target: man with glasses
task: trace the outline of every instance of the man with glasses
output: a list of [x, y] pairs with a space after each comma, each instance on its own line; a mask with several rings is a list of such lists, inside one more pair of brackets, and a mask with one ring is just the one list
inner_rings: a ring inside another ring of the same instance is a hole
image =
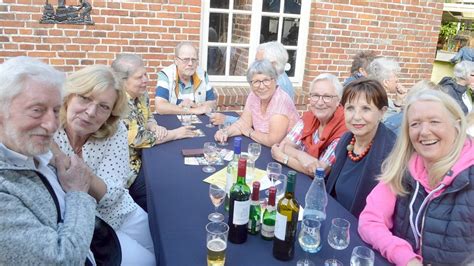
[[156, 112], [160, 114], [203, 114], [209, 111], [215, 103], [215, 95], [212, 87], [209, 83], [207, 74], [202, 68], [198, 66], [198, 52], [191, 42], [182, 42], [175, 48], [175, 59], [173, 64], [161, 70], [158, 74], [158, 82], [156, 90], [155, 105]]

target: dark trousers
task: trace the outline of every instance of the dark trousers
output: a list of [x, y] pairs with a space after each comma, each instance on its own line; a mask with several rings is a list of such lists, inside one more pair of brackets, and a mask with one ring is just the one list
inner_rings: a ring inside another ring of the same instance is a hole
[[140, 169], [137, 177], [130, 187], [129, 192], [131, 196], [134, 200], [141, 208], [147, 212], [147, 205], [146, 188], [146, 184], [144, 175], [143, 171], [143, 167], [140, 168]]

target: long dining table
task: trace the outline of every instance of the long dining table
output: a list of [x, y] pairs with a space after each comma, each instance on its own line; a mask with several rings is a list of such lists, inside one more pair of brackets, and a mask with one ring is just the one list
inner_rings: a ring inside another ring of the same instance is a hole
[[[147, 190], [147, 201], [150, 227], [155, 250], [157, 264], [174, 266], [207, 265], [206, 233], [205, 226], [208, 222], [208, 214], [214, 211], [214, 207], [211, 203], [209, 196], [209, 184], [202, 181], [210, 175], [202, 172], [202, 166], [194, 165], [185, 165], [181, 149], [202, 148], [205, 141], [214, 141], [214, 137], [217, 127], [209, 128], [205, 126], [209, 120], [207, 116], [201, 115], [197, 117], [203, 122], [193, 126], [203, 131], [205, 136], [178, 140], [165, 143], [143, 150], [142, 157]], [[350, 265], [351, 250], [356, 246], [367, 246], [361, 239], [357, 232], [358, 220], [328, 194], [327, 217], [321, 227], [321, 250], [314, 254], [309, 254], [309, 258], [317, 265], [324, 265], [325, 259], [336, 258], [345, 265]], [[226, 253], [226, 265], [248, 266], [253, 265], [295, 265], [297, 260], [305, 256], [297, 241], [295, 243], [295, 257], [289, 261], [279, 261], [272, 256], [272, 241], [265, 241], [258, 235], [249, 235], [247, 241], [243, 244], [233, 244], [228, 242]], [[350, 222], [350, 244], [345, 250], [333, 250], [327, 241], [327, 237], [332, 219], [337, 217], [344, 218]], [[295, 195], [298, 202], [304, 207], [305, 195], [312, 181], [309, 176], [298, 173], [296, 182]], [[177, 128], [181, 125], [176, 115], [156, 115], [155, 117], [159, 124], [169, 129]], [[265, 169], [268, 162], [273, 161], [270, 148], [262, 146], [261, 154], [255, 165], [260, 169]], [[375, 265], [391, 265], [379, 253], [375, 251]], [[248, 144], [253, 141], [248, 138], [242, 136], [242, 151], [246, 152]], [[232, 149], [233, 136], [228, 141], [227, 149]], [[222, 205], [218, 210], [225, 215], [227, 222], [227, 215]], [[283, 174], [291, 169], [283, 165]], [[217, 172], [226, 165], [216, 165]]]

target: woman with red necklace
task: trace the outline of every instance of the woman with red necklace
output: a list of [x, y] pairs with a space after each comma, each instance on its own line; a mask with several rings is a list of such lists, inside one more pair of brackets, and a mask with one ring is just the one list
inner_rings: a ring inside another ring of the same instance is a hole
[[336, 161], [327, 180], [327, 191], [342, 205], [357, 217], [365, 206], [367, 196], [377, 183], [376, 178], [380, 173], [380, 168], [383, 161], [392, 149], [397, 136], [384, 126], [381, 122], [388, 105], [387, 95], [383, 87], [378, 81], [364, 78], [352, 82], [345, 87], [341, 101], [344, 108], [345, 124], [349, 131], [342, 136], [336, 148]]

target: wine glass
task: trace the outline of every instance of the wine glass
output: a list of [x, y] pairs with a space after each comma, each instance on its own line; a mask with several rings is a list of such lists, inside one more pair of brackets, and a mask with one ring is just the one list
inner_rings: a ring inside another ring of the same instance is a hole
[[210, 142], [205, 142], [203, 151], [205, 159], [207, 163], [207, 165], [201, 169], [206, 173], [212, 173], [216, 171], [215, 167], [211, 166], [211, 163], [215, 162], [217, 156], [216, 143]]
[[351, 258], [350, 263], [351, 266], [374, 266], [374, 253], [370, 248], [362, 246], [357, 246], [353, 249]]
[[317, 253], [321, 248], [321, 244], [320, 231], [321, 223], [317, 220], [310, 218], [304, 218], [301, 224], [301, 228], [299, 233], [298, 240], [300, 246], [306, 254], [305, 259], [301, 259], [297, 261], [297, 266], [312, 266], [316, 265], [308, 258], [308, 253]]
[[[282, 165], [276, 162], [271, 162], [267, 164], [267, 166], [266, 170], [268, 178], [272, 181], [272, 185], [274, 186], [274, 182], [278, 177], [278, 175], [280, 175], [282, 171]], [[266, 194], [268, 197], [268, 191], [267, 189]], [[278, 195], [278, 190], [277, 193]]]
[[324, 262], [324, 266], [343, 266], [343, 263], [336, 259], [328, 259]]
[[261, 145], [258, 143], [250, 143], [248, 146], [247, 152], [248, 154], [248, 158], [247, 167], [248, 165], [250, 171], [248, 171], [247, 175], [247, 179], [251, 180], [254, 178], [255, 168], [255, 163], [259, 156], [260, 156], [261, 150]]
[[342, 250], [348, 247], [348, 246], [350, 242], [350, 222], [344, 219], [340, 218], [336, 218], [332, 219], [331, 227], [328, 236], [328, 242], [331, 247], [337, 250]]
[[219, 206], [222, 205], [223, 202], [226, 195], [226, 194], [225, 190], [214, 184], [209, 185], [209, 194], [211, 201], [215, 208], [215, 212], [210, 214], [209, 213], [208, 219], [213, 222], [220, 222], [224, 220], [224, 218], [223, 214], [219, 213], [218, 210]]
[[[225, 122], [221, 124], [220, 123], [218, 127], [219, 129], [226, 138], [227, 140], [228, 134], [228, 129], [230, 125], [230, 123], [229, 122]], [[224, 141], [219, 142], [219, 145], [224, 146], [228, 145], [228, 143], [226, 140]]]
[[214, 126], [211, 121], [212, 114], [215, 112], [215, 106], [213, 103], [207, 111], [206, 114], [209, 117], [209, 121], [207, 125], [206, 123], [206, 127], [210, 128], [214, 127]]

